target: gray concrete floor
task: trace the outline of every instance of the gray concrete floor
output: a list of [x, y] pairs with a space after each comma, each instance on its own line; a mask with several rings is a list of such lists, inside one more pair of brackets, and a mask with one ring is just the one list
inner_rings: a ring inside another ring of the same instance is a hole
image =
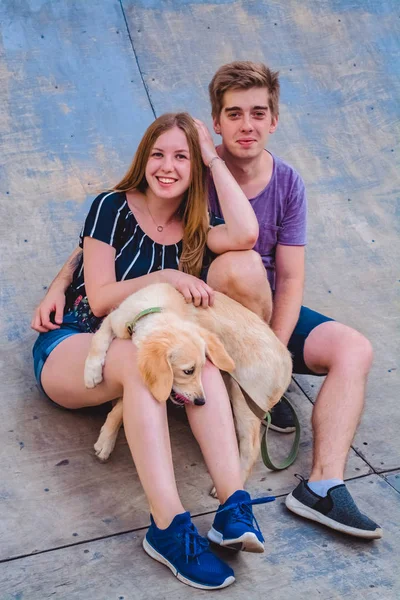
[[[362, 331], [374, 344], [375, 360], [368, 387], [366, 409], [349, 456], [346, 480], [360, 507], [382, 524], [385, 538], [371, 544], [348, 538], [299, 519], [285, 511], [283, 498], [296, 484], [295, 473], [309, 474], [312, 447], [310, 415], [321, 379], [298, 376], [290, 391], [303, 425], [302, 445], [296, 465], [284, 473], [270, 473], [259, 462], [248, 484], [251, 494], [275, 493], [277, 502], [254, 509], [268, 543], [265, 555], [227, 557], [236, 570], [237, 584], [219, 594], [231, 597], [385, 599], [399, 599], [400, 452], [398, 395], [399, 243], [398, 191], [399, 187], [399, 19], [397, 2], [388, 0], [303, 2], [229, 1], [203, 2], [106, 0], [102, 2], [26, 0], [23, 4], [5, 0], [0, 5], [0, 137], [3, 157], [0, 162], [1, 328], [0, 450], [2, 461], [0, 488], [0, 600], [84, 599], [185, 598], [197, 593], [175, 580], [166, 569], [149, 559], [139, 547], [149, 521], [147, 506], [122, 433], [111, 462], [101, 466], [91, 450], [104, 417], [104, 410], [65, 412], [51, 405], [38, 393], [32, 373], [31, 349], [35, 336], [29, 327], [33, 308], [75, 244], [88, 207], [98, 191], [110, 187], [123, 174], [147, 125], [160, 113], [183, 108], [210, 124], [207, 85], [218, 66], [233, 59], [263, 60], [281, 72], [282, 97], [279, 129], [272, 139], [271, 150], [295, 166], [306, 182], [310, 208], [305, 302], [310, 306]], [[206, 532], [217, 504], [208, 494], [210, 481], [197, 447], [179, 413], [171, 415], [171, 428], [178, 485], [185, 505], [192, 513], [200, 530]], [[288, 440], [277, 433], [272, 441], [275, 452], [283, 452]]]

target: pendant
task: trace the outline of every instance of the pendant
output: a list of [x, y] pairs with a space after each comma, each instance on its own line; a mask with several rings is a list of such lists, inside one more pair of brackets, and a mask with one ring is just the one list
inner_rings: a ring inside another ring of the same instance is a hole
[[158, 227], [157, 225], [157, 230], [158, 232], [162, 232], [164, 228], [163, 226], [159, 225]]

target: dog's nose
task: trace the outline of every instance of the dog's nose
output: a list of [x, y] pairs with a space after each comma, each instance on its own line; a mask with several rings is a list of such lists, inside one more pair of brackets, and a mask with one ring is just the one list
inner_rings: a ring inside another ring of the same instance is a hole
[[205, 404], [205, 399], [203, 397], [199, 397], [194, 399], [194, 405], [200, 406]]

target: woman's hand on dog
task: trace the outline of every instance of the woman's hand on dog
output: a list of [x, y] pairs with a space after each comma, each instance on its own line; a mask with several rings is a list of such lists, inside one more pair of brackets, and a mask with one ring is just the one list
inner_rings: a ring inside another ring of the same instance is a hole
[[215, 293], [213, 289], [200, 279], [188, 274], [172, 269], [167, 269], [162, 272], [165, 277], [167, 282], [174, 286], [184, 297], [187, 303], [192, 303], [197, 307], [206, 308], [213, 305]]
[[31, 323], [31, 328], [41, 333], [45, 333], [51, 330], [59, 329], [60, 325], [63, 320], [63, 313], [66, 299], [64, 288], [50, 287], [45, 297], [44, 298], [35, 310]]

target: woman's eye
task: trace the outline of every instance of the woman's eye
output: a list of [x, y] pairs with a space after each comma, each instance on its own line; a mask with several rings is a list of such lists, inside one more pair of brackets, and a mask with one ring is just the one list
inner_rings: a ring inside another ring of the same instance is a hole
[[187, 159], [187, 156], [182, 154], [178, 154], [177, 157], [177, 158], [181, 160], [182, 159]]
[[191, 375], [193, 374], [195, 369], [193, 368], [189, 369], [187, 369], [183, 371], [186, 375]]
[[162, 157], [162, 153], [158, 152], [153, 152], [151, 156], [154, 157], [159, 158], [157, 157]]

